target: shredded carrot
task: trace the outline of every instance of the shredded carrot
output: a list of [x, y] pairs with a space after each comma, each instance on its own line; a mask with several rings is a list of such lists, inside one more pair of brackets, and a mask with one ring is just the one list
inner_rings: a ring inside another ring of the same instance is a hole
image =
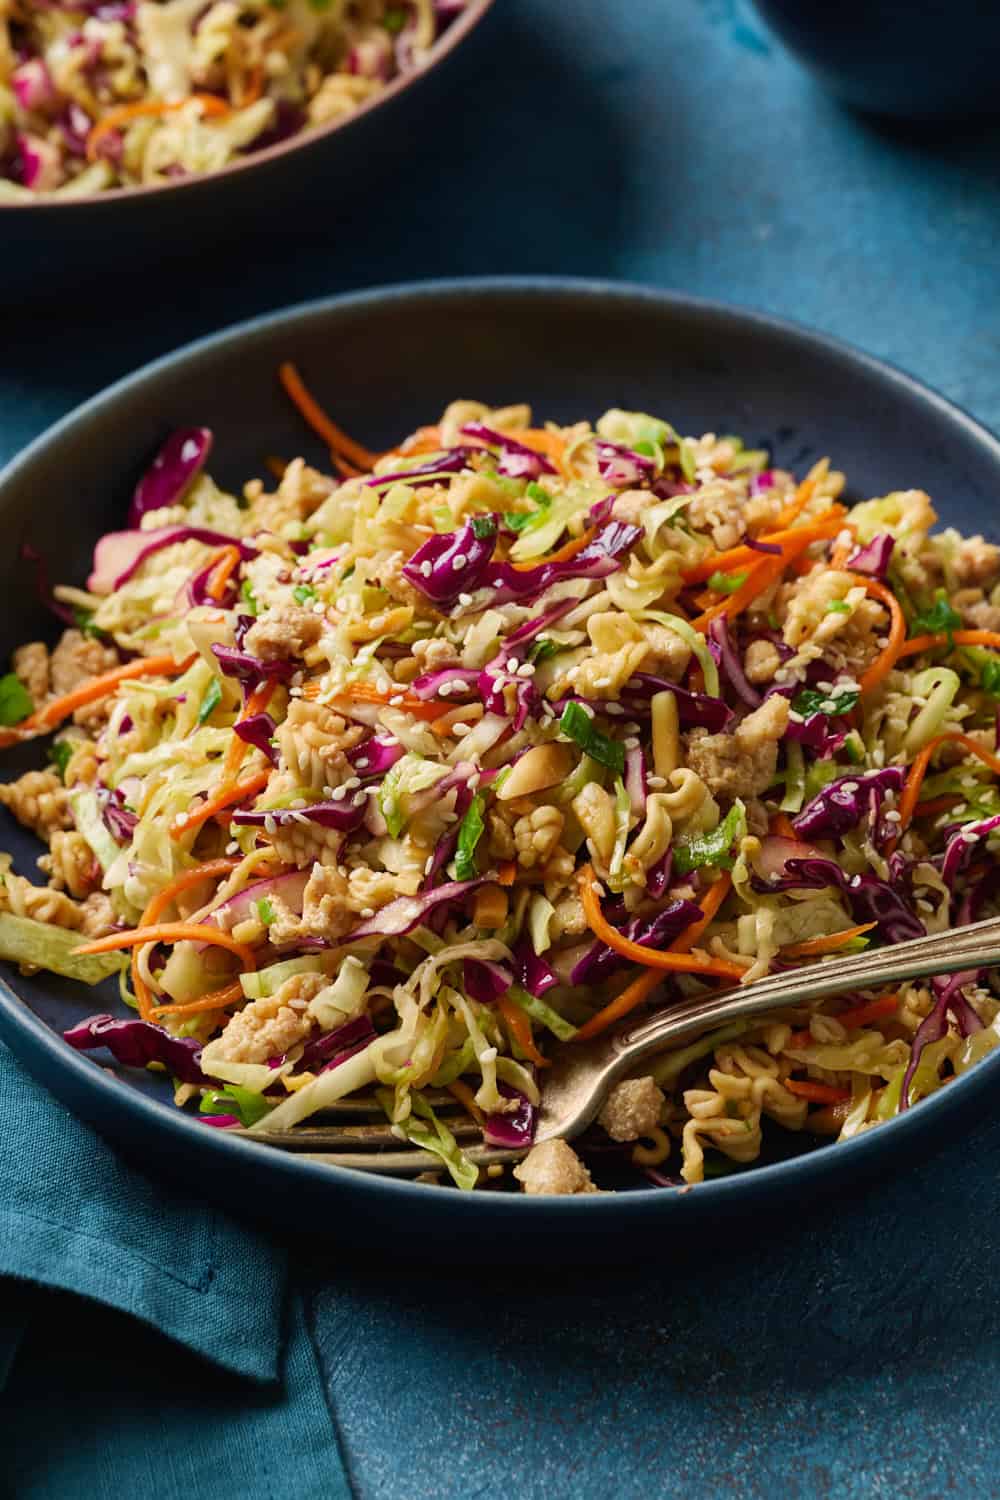
[[[238, 858], [228, 857], [202, 863], [195, 868], [183, 872], [170, 881], [153, 896], [143, 912], [139, 923], [139, 927], [147, 927], [155, 923], [161, 914], [176, 896], [207, 879], [230, 873], [240, 862]], [[132, 983], [141, 1018], [145, 1020], [151, 1019], [153, 1004], [152, 996], [139, 971], [138, 964], [138, 947], [133, 950], [131, 969]]]
[[781, 948], [782, 958], [806, 957], [822, 955], [835, 952], [856, 938], [871, 930], [878, 924], [873, 922], [847, 929], [835, 934], [823, 935]]
[[955, 630], [950, 634], [931, 634], [914, 637], [906, 641], [898, 653], [899, 657], [908, 656], [954, 643], [958, 646], [980, 646], [1000, 649], [1000, 633], [981, 629]]
[[327, 444], [331, 449], [363, 471], [371, 471], [380, 455], [355, 442], [330, 419], [308, 391], [295, 365], [289, 361], [279, 365], [278, 377], [287, 394], [306, 422]]
[[717, 913], [732, 888], [732, 879], [729, 872], [722, 872], [707, 890], [699, 903], [702, 915], [678, 936], [670, 946], [670, 951], [677, 953], [688, 953], [699, 940]]
[[331, 449], [331, 460], [338, 473], [344, 478], [352, 478], [360, 476], [365, 471], [351, 463]]
[[739, 980], [743, 974], [743, 968], [727, 960], [712, 958], [700, 958], [683, 951], [657, 951], [628, 939], [605, 919], [601, 910], [592, 866], [587, 864], [578, 873], [581, 899], [588, 925], [598, 938], [624, 957], [648, 967], [671, 972], [689, 972]]
[[464, 733], [470, 727], [466, 720], [469, 705], [457, 705], [429, 724], [430, 732], [441, 739], [446, 739], [458, 733]]
[[609, 1027], [641, 1005], [663, 980], [663, 975], [659, 970], [650, 968], [641, 973], [622, 990], [618, 996], [581, 1026], [574, 1035], [572, 1041], [586, 1041], [603, 1032]]
[[447, 1085], [448, 1090], [453, 1096], [466, 1110], [473, 1119], [481, 1126], [485, 1123], [486, 1116], [476, 1101], [472, 1089], [465, 1083], [459, 1079]]
[[[762, 543], [783, 547], [789, 543], [795, 543], [808, 536], [811, 542], [829, 539], [843, 529], [844, 507], [834, 505], [803, 526], [780, 529], [757, 538]], [[685, 583], [692, 584], [706, 581], [716, 572], [730, 572], [749, 564], [756, 564], [768, 556], [743, 544], [720, 552], [714, 552], [681, 573]]]
[[1000, 757], [984, 748], [968, 735], [957, 731], [948, 731], [934, 737], [917, 755], [911, 765], [899, 804], [900, 819], [897, 825], [898, 833], [893, 836], [888, 852], [892, 853], [899, 838], [908, 828], [917, 809], [920, 790], [928, 769], [931, 758], [940, 745], [947, 742], [958, 744], [989, 767], [996, 775], [1000, 776]]
[[86, 142], [86, 158], [92, 163], [97, 160], [99, 147], [104, 137], [139, 118], [159, 116], [177, 111], [192, 101], [200, 103], [203, 116], [221, 117], [230, 113], [230, 108], [224, 101], [211, 94], [194, 94], [182, 100], [170, 102], [149, 100], [121, 106], [111, 110], [104, 114], [91, 129]]
[[438, 451], [442, 446], [440, 426], [424, 426], [419, 428], [399, 446], [391, 450], [383, 456], [416, 456]]
[[799, 1050], [807, 1046], [812, 1045], [814, 1039], [809, 1028], [793, 1032], [791, 1034], [786, 1045], [786, 1049]]
[[222, 947], [239, 958], [245, 970], [256, 970], [256, 957], [250, 948], [240, 943], [212, 923], [201, 924], [178, 922], [174, 923], [161, 923], [110, 934], [82, 945], [72, 951], [77, 955], [102, 954], [151, 942], [176, 943], [182, 941], [211, 944]]
[[798, 1080], [789, 1078], [784, 1080], [784, 1087], [792, 1093], [813, 1102], [825, 1104], [833, 1104], [849, 1101], [852, 1097], [851, 1091], [810, 1080]]
[[901, 606], [893, 593], [876, 579], [856, 575], [863, 584], [868, 594], [881, 602], [890, 614], [890, 625], [887, 646], [861, 676], [859, 682], [862, 695], [871, 691], [881, 683], [893, 668], [898, 659], [906, 637], [906, 622]]
[[578, 538], [571, 540], [558, 549], [529, 563], [517, 563], [512, 565], [519, 571], [530, 571], [542, 565], [567, 561], [578, 554], [588, 545], [595, 535], [595, 530], [592, 528], [587, 530]]
[[[338, 690], [335, 696], [350, 701], [376, 704], [402, 708], [417, 718], [429, 721], [437, 719], [453, 711], [452, 706], [442, 703], [436, 703], [422, 700], [401, 690], [394, 690], [386, 693], [366, 683], [351, 683]], [[303, 689], [303, 695], [308, 701], [317, 698], [320, 690], [318, 681], [314, 680], [316, 684], [311, 692], [312, 682], [307, 682]]]
[[872, 1021], [894, 1014], [900, 1003], [900, 994], [892, 993], [878, 998], [843, 1013], [835, 1018], [847, 1029], [862, 1027]]
[[11, 730], [0, 733], [0, 749], [54, 728], [77, 709], [112, 692], [120, 682], [152, 675], [179, 676], [195, 661], [195, 653], [177, 664], [171, 656], [139, 658], [88, 680], [68, 693], [51, 700]]
[[243, 1000], [244, 996], [241, 984], [237, 981], [221, 989], [207, 994], [196, 1001], [153, 1006], [153, 1013], [158, 1016], [171, 1014], [190, 1015], [225, 1009]]
[[785, 838], [791, 840], [798, 841], [798, 836], [791, 821], [785, 813], [777, 812], [772, 815], [769, 824], [769, 833], [773, 836]]
[[241, 558], [240, 549], [234, 545], [222, 547], [218, 555], [219, 561], [210, 578], [207, 587], [207, 591], [211, 598], [219, 602], [223, 597], [226, 586], [234, 570], [239, 566]]
[[217, 793], [178, 818], [170, 827], [170, 836], [178, 840], [193, 829], [198, 829], [218, 811], [256, 795], [265, 788], [271, 774], [269, 770], [260, 773], [243, 782], [225, 786]]
[[517, 875], [517, 863], [514, 861], [507, 861], [501, 863], [498, 868], [497, 882], [504, 887], [508, 887], [513, 885]]
[[[251, 694], [238, 722], [242, 722], [266, 710], [277, 685], [273, 680], [261, 683]], [[250, 746], [234, 733], [232, 739], [228, 747], [223, 768], [224, 781], [229, 781], [237, 774]]]
[[496, 1003], [510, 1033], [526, 1057], [538, 1067], [546, 1067], [550, 1065], [548, 1060], [540, 1053], [533, 1039], [529, 1017], [505, 994], [499, 997]]
[[800, 482], [792, 498], [781, 511], [773, 524], [778, 528], [790, 527], [807, 506], [813, 497], [817, 481], [808, 478]]
[[556, 465], [561, 467], [566, 447], [565, 441], [558, 434], [547, 429], [522, 429], [507, 431], [504, 435], [550, 458]]
[[288, 462], [272, 454], [264, 457], [264, 464], [275, 478], [280, 482], [283, 478], [288, 466]]

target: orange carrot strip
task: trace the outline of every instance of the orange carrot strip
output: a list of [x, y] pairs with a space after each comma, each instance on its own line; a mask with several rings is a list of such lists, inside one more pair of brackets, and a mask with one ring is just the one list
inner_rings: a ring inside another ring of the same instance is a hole
[[1000, 633], [988, 630], [974, 629], [953, 631], [950, 636], [946, 634], [930, 634], [914, 637], [906, 641], [898, 654], [900, 658], [954, 643], [958, 645], [991, 647], [1000, 650]]
[[906, 637], [906, 621], [899, 603], [894, 594], [884, 585], [875, 579], [856, 575], [863, 582], [867, 593], [881, 602], [890, 613], [890, 626], [887, 646], [862, 675], [859, 680], [862, 696], [879, 685], [893, 668], [898, 659]]
[[572, 1041], [586, 1041], [599, 1034], [642, 1004], [657, 986], [663, 982], [663, 975], [659, 970], [650, 968], [641, 973], [606, 1006], [577, 1029]]
[[517, 563], [512, 565], [519, 571], [530, 571], [537, 567], [547, 564], [564, 562], [575, 556], [587, 546], [595, 535], [595, 530], [592, 528], [587, 530], [578, 538], [571, 540], [555, 551], [528, 563]]
[[270, 776], [270, 770], [259, 773], [244, 782], [225, 786], [217, 793], [178, 818], [170, 828], [170, 837], [178, 839], [193, 829], [198, 829], [217, 812], [257, 794], [265, 788]]
[[797, 841], [799, 837], [786, 813], [778, 812], [770, 816], [769, 831], [770, 835]]
[[331, 449], [331, 460], [338, 473], [345, 478], [351, 478], [360, 476], [364, 471], [347, 460]]
[[509, 1031], [521, 1050], [536, 1066], [546, 1067], [551, 1064], [539, 1051], [533, 1039], [529, 1017], [505, 994], [499, 997], [496, 1003]]
[[498, 870], [497, 881], [501, 886], [506, 887], [513, 885], [517, 875], [517, 865], [515, 861], [507, 861], [500, 863]]
[[848, 929], [835, 934], [823, 935], [795, 944], [786, 946], [781, 949], [781, 957], [806, 957], [836, 952], [855, 938], [871, 930], [878, 924], [873, 922]]
[[105, 135], [142, 117], [154, 117], [177, 111], [189, 102], [196, 101], [201, 105], [202, 115], [219, 117], [230, 113], [229, 105], [215, 96], [207, 94], [193, 94], [182, 100], [171, 102], [149, 100], [121, 106], [106, 112], [91, 129], [86, 142], [86, 155], [90, 162], [96, 161], [100, 144]]
[[424, 426], [419, 428], [412, 434], [399, 446], [388, 451], [384, 456], [414, 456], [426, 454], [440, 450], [442, 446], [440, 426]]
[[280, 482], [283, 478], [288, 466], [287, 462], [279, 457], [272, 455], [267, 455], [263, 460], [265, 465], [274, 477]]
[[797, 1080], [788, 1078], [784, 1080], [784, 1086], [788, 1091], [812, 1102], [827, 1104], [845, 1102], [853, 1098], [850, 1091], [810, 1080]]
[[[428, 702], [406, 693], [401, 689], [385, 693], [366, 683], [351, 683], [339, 690], [336, 696], [350, 701], [372, 703], [402, 708], [417, 718], [430, 721], [452, 712], [453, 706], [447, 704]], [[307, 693], [310, 683], [306, 683], [302, 696], [309, 698], [315, 697], [319, 690], [318, 685], [313, 693]]]
[[698, 941], [717, 913], [731, 889], [732, 885], [731, 875], [727, 872], [722, 872], [707, 890], [699, 903], [703, 915], [678, 936], [670, 946], [670, 951], [677, 953], [689, 952]]
[[[257, 714], [265, 711], [276, 688], [276, 683], [272, 680], [261, 684], [253, 691], [248, 700], [244, 711], [237, 722], [241, 722]], [[224, 781], [229, 781], [236, 775], [242, 764], [249, 746], [234, 732], [233, 737], [228, 747], [223, 768]]]
[[486, 1116], [476, 1101], [472, 1089], [459, 1078], [447, 1086], [448, 1090], [481, 1127], [485, 1122]]
[[809, 1028], [793, 1032], [790, 1036], [786, 1045], [786, 1049], [799, 1050], [812, 1044], [814, 1039]]
[[968, 735], [955, 731], [948, 731], [934, 737], [918, 754], [912, 763], [899, 803], [900, 819], [898, 825], [898, 835], [894, 836], [890, 853], [894, 850], [897, 839], [906, 831], [917, 809], [920, 790], [934, 752], [942, 744], [948, 742], [959, 744], [970, 754], [974, 755], [990, 768], [996, 775], [1000, 776], [1000, 757], [981, 746]]
[[70, 692], [48, 702], [13, 729], [0, 733], [0, 749], [54, 728], [78, 708], [107, 695], [122, 681], [153, 675], [175, 676], [183, 674], [195, 659], [194, 653], [181, 663], [176, 663], [171, 656], [139, 658], [88, 680]]
[[949, 810], [962, 800], [961, 796], [957, 794], [945, 794], [935, 798], [918, 802], [913, 811], [913, 817], [933, 817]]
[[812, 498], [815, 490], [816, 481], [808, 478], [799, 483], [791, 500], [787, 503], [773, 523], [777, 528], [790, 527], [806, 507]]
[[289, 361], [279, 365], [278, 377], [287, 394], [306, 422], [325, 441], [329, 447], [364, 471], [370, 471], [380, 456], [354, 441], [333, 422], [308, 391], [295, 365]]
[[[812, 541], [827, 540], [843, 528], [846, 512], [843, 506], [832, 506], [819, 516], [802, 526], [777, 530], [761, 536], [758, 540], [769, 545], [783, 546], [789, 542], [797, 541], [808, 534]], [[684, 582], [690, 584], [707, 581], [715, 571], [729, 572], [748, 564], [759, 563], [766, 555], [744, 544], [724, 551], [711, 553], [700, 562], [682, 571]]]
[[207, 587], [207, 591], [211, 598], [217, 601], [222, 599], [227, 582], [235, 569], [239, 566], [241, 555], [238, 547], [232, 545], [221, 548], [219, 554], [219, 561], [210, 578]]
[[191, 1015], [224, 1009], [244, 999], [241, 984], [237, 981], [221, 989], [207, 994], [196, 1001], [153, 1006], [153, 1012], [156, 1016], [173, 1014]]
[[211, 923], [201, 924], [178, 922], [155, 924], [121, 932], [116, 932], [84, 944], [73, 950], [73, 954], [86, 955], [107, 953], [149, 942], [176, 943], [182, 941], [211, 944], [222, 947], [239, 958], [245, 969], [256, 970], [256, 957], [250, 948], [240, 943]]
[[673, 972], [686, 972], [739, 980], [745, 972], [741, 967], [727, 960], [712, 958], [698, 958], [688, 952], [671, 950], [657, 951], [626, 938], [605, 919], [601, 910], [592, 866], [587, 864], [578, 873], [581, 900], [588, 925], [597, 937], [624, 957], [650, 968]]
[[897, 992], [880, 997], [841, 1014], [836, 1019], [848, 1029], [862, 1027], [871, 1021], [894, 1014], [900, 1004], [900, 996]]
[[[208, 861], [192, 869], [182, 872], [153, 895], [140, 917], [139, 927], [147, 927], [154, 923], [174, 898], [185, 890], [208, 879], [230, 873], [240, 862], [238, 858], [227, 857], [212, 861]], [[141, 1019], [151, 1020], [153, 1006], [153, 998], [139, 971], [138, 964], [138, 947], [133, 952], [131, 967], [131, 979]]]

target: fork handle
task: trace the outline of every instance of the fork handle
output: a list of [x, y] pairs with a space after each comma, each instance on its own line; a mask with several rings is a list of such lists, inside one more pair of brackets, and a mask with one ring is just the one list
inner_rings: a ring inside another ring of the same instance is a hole
[[[592, 1123], [613, 1085], [651, 1055], [727, 1023], [741, 1023], [778, 1008], [892, 982], [1000, 965], [1000, 918], [991, 918], [943, 933], [910, 940], [867, 954], [854, 955], [766, 978], [719, 993], [694, 997], [617, 1031], [579, 1046], [569, 1042], [544, 1082], [542, 1115], [537, 1140], [557, 1134], [570, 1139]], [[581, 1064], [587, 1077], [584, 1089], [579, 1084]]]

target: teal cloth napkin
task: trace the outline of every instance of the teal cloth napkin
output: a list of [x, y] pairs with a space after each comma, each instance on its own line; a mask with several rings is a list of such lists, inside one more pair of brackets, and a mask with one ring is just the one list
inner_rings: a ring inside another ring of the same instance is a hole
[[48, 1095], [0, 1044], [0, 1427], [5, 1434], [0, 1493], [24, 1500], [131, 1496], [175, 1500], [232, 1483], [270, 1500], [344, 1500], [350, 1494], [300, 1292], [289, 1283], [287, 1250], [192, 1196], [123, 1163], [114, 1150]]

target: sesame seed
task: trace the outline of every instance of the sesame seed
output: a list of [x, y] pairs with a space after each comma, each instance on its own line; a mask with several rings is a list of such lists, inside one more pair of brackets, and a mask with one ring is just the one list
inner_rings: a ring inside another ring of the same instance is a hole
[[473, 601], [472, 595], [463, 592], [458, 595], [458, 603], [464, 607], [471, 605]]
[[844, 795], [850, 795], [858, 791], [858, 783], [853, 781], [848, 781], [843, 784], [841, 790]]
[[366, 801], [366, 792], [360, 791], [355, 793], [353, 799], [353, 805], [360, 807]]
[[290, 802], [289, 806], [293, 809], [300, 809], [305, 808], [308, 804], [305, 798], [297, 798]]
[[859, 888], [862, 884], [862, 880], [860, 875], [854, 875], [849, 882], [849, 885], [853, 888]]
[[897, 823], [901, 821], [901, 813], [897, 810], [893, 809], [888, 811], [883, 815], [888, 822]]
[[517, 668], [517, 675], [523, 678], [530, 678], [535, 674], [536, 668], [534, 664], [530, 662], [525, 662]]
[[458, 552], [452, 560], [451, 564], [453, 571], [460, 571], [468, 564], [468, 559], [466, 555]]
[[325, 614], [326, 606], [322, 600], [318, 600], [312, 604], [312, 611], [314, 614], [321, 615]]
[[375, 916], [375, 910], [371, 907], [366, 907], [361, 910], [360, 915], [365, 919], [369, 919]]
[[289, 696], [295, 698], [301, 698], [303, 695], [303, 690], [301, 686], [292, 686], [289, 691]]
[[469, 733], [471, 726], [463, 722], [456, 723], [452, 726], [455, 733], [461, 735]]
[[639, 748], [640, 742], [635, 736], [630, 736], [625, 738], [624, 743], [626, 749], [635, 749]]
[[433, 571], [433, 567], [430, 561], [425, 560], [420, 565], [420, 571], [423, 577], [428, 578], [430, 577]]
[[402, 705], [404, 701], [404, 694], [393, 694], [389, 699], [389, 705], [396, 707]]
[[370, 765], [370, 759], [367, 757], [360, 757], [354, 762], [356, 769], [362, 770], [367, 769]]
[[350, 776], [344, 783], [345, 789], [352, 789], [360, 786], [361, 784], [360, 778], [356, 776]]
[[347, 788], [341, 785], [334, 788], [331, 794], [332, 800], [339, 801], [345, 797], [347, 792]]
[[238, 843], [233, 839], [226, 847], [226, 854], [231, 855], [239, 853], [240, 847]]
[[667, 783], [664, 777], [657, 775], [652, 775], [647, 777], [647, 783], [649, 787], [656, 789], [665, 787]]
[[266, 833], [273, 836], [276, 831], [276, 826], [275, 819], [269, 814], [265, 815], [264, 826]]

